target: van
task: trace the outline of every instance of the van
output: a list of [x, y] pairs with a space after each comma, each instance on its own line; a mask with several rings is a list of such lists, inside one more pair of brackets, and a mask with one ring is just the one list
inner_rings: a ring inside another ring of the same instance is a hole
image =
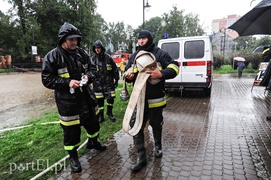
[[179, 73], [176, 77], [172, 79], [166, 80], [165, 87], [167, 92], [176, 91], [183, 93], [184, 90], [195, 90], [202, 89], [207, 96], [211, 95], [212, 82], [213, 78], [212, 74], [213, 72], [213, 57], [212, 46], [211, 41], [209, 36], [192, 36], [190, 37], [185, 37], [162, 39], [158, 41], [158, 47], [167, 52], [168, 52], [171, 57], [178, 61], [179, 67]]

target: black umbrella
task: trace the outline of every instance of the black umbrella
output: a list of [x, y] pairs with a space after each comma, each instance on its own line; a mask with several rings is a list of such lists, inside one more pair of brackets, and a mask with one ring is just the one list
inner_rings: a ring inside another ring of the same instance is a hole
[[239, 36], [243, 36], [260, 34], [265, 35], [271, 35], [271, 23], [270, 19], [271, 15], [271, 0], [263, 0], [233, 24], [227, 28], [234, 30], [238, 32]]

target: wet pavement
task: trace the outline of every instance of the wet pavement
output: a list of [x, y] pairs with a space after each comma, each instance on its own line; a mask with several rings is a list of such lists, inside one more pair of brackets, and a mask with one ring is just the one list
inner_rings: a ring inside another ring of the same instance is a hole
[[194, 91], [190, 93], [186, 93], [183, 97], [173, 96], [168, 101], [168, 105], [164, 112], [164, 117], [165, 121], [163, 131], [163, 150], [164, 154], [162, 158], [156, 159], [153, 152], [153, 140], [151, 127], [147, 128], [145, 132], [146, 136], [147, 156], [147, 166], [137, 173], [130, 172], [129, 168], [136, 158], [132, 137], [124, 133], [122, 130], [118, 132], [110, 139], [104, 142], [108, 148], [105, 152], [98, 153], [91, 151], [80, 157], [81, 164], [83, 169], [81, 173], [71, 173], [70, 167], [63, 170], [49, 179], [101, 179], [126, 180], [131, 179], [135, 180], [140, 179], [171, 180], [180, 179], [236, 179], [240, 180], [245, 179], [270, 179], [271, 171], [271, 127], [271, 122], [265, 120], [266, 115], [270, 113], [270, 95], [264, 92], [264, 87], [255, 86], [252, 92], [251, 90], [254, 79], [254, 75], [241, 78], [229, 75], [219, 75], [214, 80], [211, 98], [206, 97], [200, 92]]
[[152, 131], [150, 127], [146, 129], [147, 166], [137, 173], [130, 172], [129, 168], [136, 158], [132, 137], [126, 134], [121, 130], [105, 143], [109, 148], [105, 151], [100, 153], [96, 153], [91, 151], [80, 157], [81, 164], [83, 169], [81, 173], [71, 173], [70, 168], [68, 168], [50, 178], [51, 179], [128, 179], [151, 179], [160, 180], [188, 179], [271, 179], [271, 153], [271, 133], [270, 122], [265, 120], [266, 115], [270, 113], [270, 95], [264, 92], [264, 87], [255, 86], [251, 92], [251, 90], [254, 79], [254, 75], [245, 77], [239, 79], [230, 75], [223, 75], [215, 77], [214, 81], [211, 98], [205, 97], [199, 92], [186, 93], [183, 97], [176, 96], [169, 99], [167, 107], [164, 112], [164, 117], [165, 121], [163, 131], [163, 150], [164, 154], [162, 158], [156, 159], [153, 153], [153, 142]]

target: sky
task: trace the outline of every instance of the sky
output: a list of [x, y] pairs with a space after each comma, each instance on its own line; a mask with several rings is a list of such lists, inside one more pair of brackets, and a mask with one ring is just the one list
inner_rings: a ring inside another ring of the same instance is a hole
[[[107, 23], [112, 22], [116, 23], [119, 22], [123, 22], [127, 25], [132, 25], [133, 28], [136, 28], [143, 23], [143, 1], [148, 2], [151, 6], [147, 12], [145, 8], [145, 20], [149, 20], [150, 18], [158, 16], [161, 17], [163, 13], [169, 13], [170, 10], [173, 10], [173, 6], [175, 6], [180, 10], [184, 10], [184, 14], [192, 13], [195, 15], [199, 15], [200, 22], [203, 29], [207, 32], [211, 32], [211, 24], [213, 19], [220, 19], [225, 18], [229, 15], [235, 14], [242, 16], [252, 9], [256, 5], [261, 1], [259, 0], [96, 0], [98, 6], [97, 8], [97, 12], [102, 15], [102, 16]], [[5, 13], [9, 7], [7, 0], [0, 0], [0, 10]]]

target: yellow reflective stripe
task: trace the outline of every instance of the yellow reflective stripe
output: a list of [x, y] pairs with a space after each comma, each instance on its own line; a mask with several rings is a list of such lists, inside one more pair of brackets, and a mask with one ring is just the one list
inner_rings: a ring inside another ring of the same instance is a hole
[[138, 69], [137, 68], [133, 68], [133, 73], [137, 73], [138, 71]]
[[92, 135], [88, 134], [87, 135], [88, 138], [93, 138], [98, 136], [99, 135], [99, 131], [93, 134]]
[[111, 91], [111, 97], [116, 97], [115, 91]]
[[176, 73], [177, 74], [179, 74], [179, 67], [177, 65], [173, 64], [169, 64], [167, 68], [169, 68], [173, 69]]
[[166, 99], [167, 98], [163, 97], [161, 98], [160, 98], [148, 100], [149, 108], [161, 107], [162, 106], [166, 105]]
[[107, 70], [112, 70], [112, 65], [110, 64], [106, 64]]
[[69, 73], [64, 73], [66, 74], [59, 74], [59, 77], [64, 78], [70, 78], [70, 77]]
[[161, 107], [165, 105], [166, 105], [166, 100], [163, 100], [165, 101], [155, 103], [149, 104], [149, 108]]
[[96, 115], [98, 115], [100, 111], [98, 108], [95, 112]]
[[105, 98], [104, 97], [103, 93], [96, 93], [95, 91], [95, 96], [97, 99], [101, 98]]
[[[100, 110], [103, 110], [99, 108], [99, 106], [97, 104], [94, 109], [95, 110], [95, 113], [97, 115], [99, 114]], [[103, 108], [103, 107], [102, 108]]]
[[60, 119], [60, 123], [65, 126], [69, 126], [78, 125], [80, 124], [80, 120], [78, 119], [79, 120], [68, 121], [64, 121]]
[[265, 49], [262, 53], [263, 54], [271, 49], [269, 48]]
[[102, 98], [104, 98], [104, 96], [96, 96], [97, 99]]
[[80, 146], [80, 143], [77, 144], [73, 146], [72, 145], [70, 146], [64, 146], [64, 149], [67, 151], [72, 150]]
[[60, 68], [62, 69], [58, 69], [58, 73], [59, 77], [64, 78], [70, 78], [70, 76], [68, 72], [67, 68]]
[[160, 62], [157, 62], [157, 67], [158, 65], [159, 70], [162, 70], [162, 67]]

